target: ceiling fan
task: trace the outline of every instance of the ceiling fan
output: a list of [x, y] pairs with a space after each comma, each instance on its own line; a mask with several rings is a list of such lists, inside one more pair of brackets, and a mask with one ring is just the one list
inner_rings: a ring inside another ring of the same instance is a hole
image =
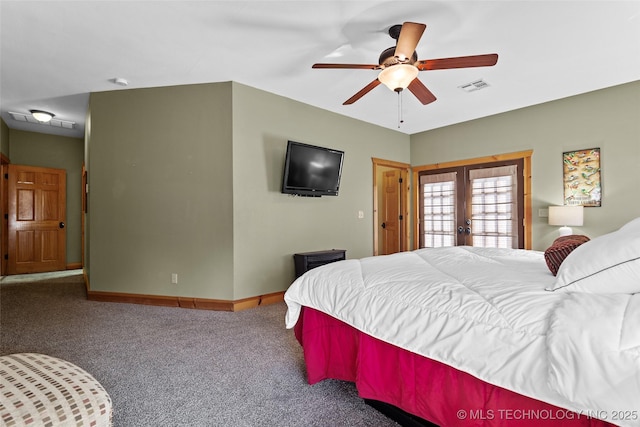
[[388, 31], [390, 36], [396, 40], [396, 46], [388, 48], [381, 53], [378, 64], [357, 64], [315, 63], [311, 68], [338, 69], [362, 69], [381, 70], [377, 78], [343, 103], [343, 105], [352, 104], [376, 87], [381, 83], [398, 93], [407, 88], [425, 105], [436, 100], [435, 95], [417, 78], [419, 71], [490, 66], [496, 65], [498, 58], [497, 54], [488, 54], [436, 59], [418, 60], [415, 50], [420, 39], [426, 27], [425, 24], [409, 22], [399, 25], [394, 25]]

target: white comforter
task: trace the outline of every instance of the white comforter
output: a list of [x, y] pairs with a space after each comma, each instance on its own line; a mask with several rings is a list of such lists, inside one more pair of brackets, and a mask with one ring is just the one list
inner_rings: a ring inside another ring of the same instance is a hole
[[580, 413], [621, 425], [640, 425], [640, 296], [577, 294], [545, 291], [556, 280], [547, 268], [541, 252], [520, 250], [454, 247], [420, 250], [384, 256], [342, 261], [313, 269], [295, 281], [284, 296], [287, 304], [286, 327], [293, 328], [304, 305], [328, 314], [371, 336], [467, 372], [489, 383]]

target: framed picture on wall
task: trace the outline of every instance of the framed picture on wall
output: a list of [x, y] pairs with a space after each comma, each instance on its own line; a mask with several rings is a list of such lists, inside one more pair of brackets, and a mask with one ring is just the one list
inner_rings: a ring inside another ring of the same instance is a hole
[[601, 206], [602, 192], [600, 157], [600, 148], [590, 148], [563, 153], [563, 174], [564, 196], [564, 204], [577, 206], [580, 205], [587, 207], [597, 207]]

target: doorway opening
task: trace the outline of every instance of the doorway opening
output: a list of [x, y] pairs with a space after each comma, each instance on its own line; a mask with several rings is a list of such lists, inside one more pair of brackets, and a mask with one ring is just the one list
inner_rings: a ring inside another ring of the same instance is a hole
[[373, 179], [374, 183], [373, 194], [374, 203], [373, 216], [374, 238], [374, 255], [384, 255], [409, 250], [409, 220], [410, 168], [409, 164], [376, 158], [372, 158], [373, 164]]

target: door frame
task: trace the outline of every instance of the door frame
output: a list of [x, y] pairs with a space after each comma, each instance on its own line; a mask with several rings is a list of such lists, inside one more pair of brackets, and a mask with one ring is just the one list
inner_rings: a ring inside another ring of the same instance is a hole
[[391, 169], [396, 169], [400, 171], [400, 176], [403, 181], [403, 191], [400, 192], [400, 199], [401, 209], [399, 209], [403, 216], [400, 226], [400, 245], [401, 251], [409, 250], [410, 234], [411, 227], [409, 226], [410, 216], [410, 208], [409, 204], [411, 187], [411, 182], [410, 178], [411, 174], [411, 164], [377, 158], [372, 158], [373, 170], [373, 255], [379, 255], [379, 227], [378, 229], [380, 202], [378, 196], [378, 187], [383, 184], [378, 181], [378, 172], [380, 168]]
[[0, 276], [4, 276], [7, 275], [7, 261], [6, 257], [8, 254], [8, 178], [7, 174], [8, 170], [9, 158], [2, 154], [0, 154], [0, 178], [2, 181], [0, 185], [0, 203], [2, 219], [2, 224], [0, 232]]
[[413, 221], [414, 249], [419, 249], [419, 240], [417, 237], [419, 234], [419, 205], [420, 201], [419, 188], [419, 172], [424, 171], [436, 170], [464, 166], [470, 166], [478, 164], [521, 159], [523, 160], [524, 196], [523, 229], [524, 227], [524, 249], [532, 249], [532, 229], [531, 174], [531, 158], [533, 150], [524, 151], [494, 155], [462, 160], [413, 167], [413, 182], [414, 194], [412, 215]]

